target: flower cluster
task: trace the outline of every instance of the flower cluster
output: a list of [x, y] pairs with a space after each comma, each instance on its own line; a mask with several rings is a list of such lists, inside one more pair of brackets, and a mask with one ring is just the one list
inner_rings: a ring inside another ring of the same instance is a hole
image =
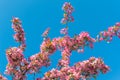
[[7, 78], [6, 78], [0, 74], [0, 80], [7, 80]]
[[25, 38], [24, 34], [25, 36], [24, 31], [22, 27], [21, 22], [19, 19], [20, 18], [13, 17], [12, 22], [12, 27], [16, 33], [15, 35], [14, 33], [14, 39], [18, 42], [20, 42], [20, 46], [19, 47], [23, 50], [24, 50], [26, 46], [25, 42]]
[[42, 53], [46, 53], [47, 52], [49, 54], [51, 54], [55, 52], [56, 48], [55, 44], [49, 39], [51, 38], [46, 38], [48, 39], [44, 40], [40, 47], [40, 49]]
[[44, 53], [40, 53], [36, 54], [30, 57], [29, 60], [30, 62], [28, 66], [30, 75], [31, 73], [35, 73], [39, 71], [39, 69], [43, 66], [49, 66], [50, 65], [50, 61], [48, 57], [48, 54]]
[[77, 69], [80, 69], [80, 67], [82, 71], [81, 71], [83, 75], [87, 76], [96, 75], [100, 72], [99, 71], [103, 73], [106, 73], [109, 69], [109, 67], [108, 66], [104, 64], [103, 60], [100, 58], [91, 57], [90, 59], [85, 61], [76, 63], [74, 67]]
[[8, 66], [7, 64], [5, 73], [10, 75], [14, 75], [13, 78], [13, 80], [17, 80], [20, 79], [25, 80], [26, 76], [25, 76], [27, 69], [28, 62], [27, 61], [24, 57], [23, 52], [20, 48], [14, 47], [11, 48], [6, 51], [6, 55], [8, 60]]
[[101, 41], [104, 40], [108, 42], [108, 43], [111, 42], [111, 41], [113, 37], [114, 36], [118, 36], [120, 39], [120, 23], [119, 22], [117, 23], [113, 26], [108, 28], [108, 30], [100, 32], [100, 33], [97, 37], [97, 41]]
[[12, 65], [17, 66], [15, 65], [20, 65], [21, 61], [24, 59], [23, 52], [20, 48], [14, 47], [11, 48], [6, 51], [6, 55], [9, 63]]
[[[83, 52], [84, 51], [84, 48], [85, 46], [89, 46], [90, 48], [93, 48], [93, 43], [97, 41], [94, 38], [91, 37], [91, 38], [88, 32], [82, 32], [79, 35], [77, 35], [74, 37], [74, 42], [76, 43], [74, 45], [72, 49], [74, 50], [75, 49], [79, 48], [78, 50], [80, 49], [81, 52]], [[80, 47], [80, 48], [79, 48]]]
[[90, 59], [85, 61], [76, 63], [74, 66], [70, 67], [69, 66], [61, 68], [60, 70], [56, 69], [52, 69], [52, 70], [45, 73], [43, 78], [39, 80], [50, 80], [54, 79], [57, 80], [55, 79], [66, 80], [72, 80], [70, 79], [79, 80], [79, 79], [86, 80], [88, 78], [90, 78], [94, 76], [98, 75], [99, 72], [106, 73], [109, 69], [110, 68], [106, 65], [104, 63], [101, 58], [97, 58], [91, 57]]
[[74, 20], [73, 16], [72, 18], [72, 13], [74, 9], [73, 9], [72, 5], [68, 2], [65, 2], [63, 5], [62, 9], [64, 10], [64, 17], [61, 21], [62, 24], [67, 24], [69, 22], [73, 22]]

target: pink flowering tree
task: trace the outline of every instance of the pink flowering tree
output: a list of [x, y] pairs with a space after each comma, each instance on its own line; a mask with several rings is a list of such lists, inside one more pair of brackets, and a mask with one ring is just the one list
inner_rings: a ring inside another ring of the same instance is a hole
[[[80, 34], [76, 35], [72, 38], [68, 35], [68, 23], [73, 22], [74, 20], [72, 13], [74, 10], [73, 6], [68, 2], [65, 2], [62, 8], [64, 12], [64, 15], [62, 21], [61, 19], [61, 23], [65, 25], [65, 28], [61, 29], [59, 32], [65, 36], [51, 39], [48, 36], [48, 35], [50, 28], [47, 28], [43, 34], [42, 35], [43, 39], [44, 38], [42, 43], [40, 46], [40, 52], [37, 52], [39, 53], [33, 55], [27, 59], [25, 58], [23, 53], [26, 47], [25, 39], [25, 35], [24, 31], [22, 27], [22, 24], [19, 18], [13, 17], [12, 22], [12, 28], [13, 28], [15, 32], [14, 37], [15, 41], [19, 43], [19, 46], [17, 47], [10, 47], [10, 48], [6, 50], [6, 55], [8, 62], [7, 66], [6, 67], [5, 74], [12, 76], [12, 80], [26, 80], [27, 78], [27, 74], [35, 74], [40, 71], [40, 69], [44, 66], [50, 66], [50, 60], [49, 56], [53, 54], [56, 50], [60, 50], [62, 58], [59, 61], [56, 68], [54, 68], [45, 73], [44, 73], [43, 77], [34, 78], [34, 80], [87, 80], [93, 78], [91, 77], [96, 78], [96, 76], [100, 73], [107, 73], [105, 72], [109, 71], [109, 67], [103, 63], [105, 62], [100, 58], [98, 58], [92, 57], [87, 60], [80, 62], [75, 63], [73, 66], [70, 66], [70, 56], [72, 55], [72, 51], [77, 50], [77, 52], [84, 52], [84, 48], [87, 46], [91, 48], [93, 48], [93, 44], [96, 42], [99, 42], [104, 40], [108, 42], [110, 42], [114, 36], [116, 36], [120, 38], [120, 23], [117, 23], [113, 26], [108, 28], [108, 30], [104, 31], [102, 31], [98, 34], [96, 38], [92, 38], [89, 34], [88, 32], [81, 32]], [[0, 80], [7, 80], [7, 78], [6, 78], [0, 74]]]

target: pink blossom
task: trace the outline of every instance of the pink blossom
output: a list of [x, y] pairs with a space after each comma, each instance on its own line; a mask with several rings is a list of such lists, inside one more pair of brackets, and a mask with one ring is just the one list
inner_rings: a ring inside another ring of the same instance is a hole
[[6, 51], [6, 55], [9, 63], [13, 65], [20, 65], [20, 64], [22, 60], [23, 58], [24, 60], [24, 57], [22, 53], [22, 50], [20, 48], [14, 47], [12, 48], [11, 48]]
[[74, 9], [73, 9], [72, 5], [68, 2], [65, 2], [63, 5], [62, 9], [66, 12], [70, 14], [72, 13]]
[[60, 33], [63, 34], [68, 34], [68, 30], [67, 32], [68, 29], [66, 28], [64, 28], [60, 30]]

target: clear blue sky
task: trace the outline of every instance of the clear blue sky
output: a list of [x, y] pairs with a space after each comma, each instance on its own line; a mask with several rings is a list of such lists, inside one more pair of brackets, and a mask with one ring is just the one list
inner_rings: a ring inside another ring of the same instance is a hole
[[[18, 17], [22, 20], [24, 31], [25, 29], [26, 36], [26, 40], [27, 46], [26, 50], [24, 54], [26, 58], [38, 52], [40, 47], [39, 47], [42, 42], [42, 38], [41, 35], [47, 27], [51, 28], [49, 36], [52, 38], [60, 36], [59, 30], [65, 26], [61, 24], [60, 25], [60, 21], [63, 16], [63, 12], [61, 8], [64, 2], [69, 1], [70, 1], [73, 6], [75, 9], [73, 15], [75, 19], [75, 22], [69, 24], [69, 32], [70, 36], [72, 36], [76, 33], [78, 34], [82, 31], [88, 31], [92, 37], [94, 37], [101, 31], [106, 29], [110, 26], [114, 25], [115, 23], [120, 21], [120, 0], [0, 0], [0, 72], [4, 74], [5, 67], [7, 63], [5, 52], [6, 49], [13, 46], [17, 46], [17, 45], [12, 36], [14, 33], [12, 27], [11, 29], [11, 24], [10, 20], [12, 19], [12, 16]], [[106, 64], [110, 66], [111, 69], [107, 74], [98, 76], [97, 80], [120, 80], [120, 54], [119, 48], [120, 50], [120, 40], [116, 37], [114, 37], [113, 41], [109, 44], [103, 41], [103, 42], [93, 44], [95, 45], [93, 49], [85, 48], [85, 52], [83, 54], [79, 54], [74, 51], [71, 57], [71, 65], [72, 65], [76, 62], [88, 59], [90, 56], [101, 57], [103, 58]], [[59, 51], [58, 50], [55, 54], [50, 57], [52, 61], [52, 66], [50, 66], [47, 70], [46, 68], [42, 68], [42, 72], [48, 71], [50, 69], [54, 67], [56, 67], [57, 61], [61, 56]], [[32, 76], [27, 80], [31, 80]], [[11, 80], [9, 76], [7, 76], [10, 80]]]

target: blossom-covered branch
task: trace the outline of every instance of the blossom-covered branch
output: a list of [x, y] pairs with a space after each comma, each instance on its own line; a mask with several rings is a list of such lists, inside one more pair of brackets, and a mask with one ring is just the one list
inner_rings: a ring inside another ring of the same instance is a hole
[[11, 75], [13, 80], [22, 80], [26, 79], [26, 73], [28, 69], [27, 64], [28, 66], [28, 62], [24, 57], [23, 52], [26, 46], [25, 41], [24, 31], [22, 27], [21, 22], [19, 18], [13, 17], [12, 22], [12, 27], [16, 33], [14, 35], [14, 39], [21, 44], [20, 45], [19, 47], [12, 47], [6, 50], [6, 54], [8, 62], [8, 64], [7, 64], [5, 73], [9, 75]]
[[73, 6], [69, 3], [71, 2], [65, 2], [62, 7], [62, 9], [64, 12], [63, 17], [61, 21], [61, 23], [66, 25], [66, 27], [60, 30], [60, 33], [66, 35], [68, 34], [68, 23], [75, 21], [74, 20], [74, 16], [73, 18], [72, 13], [74, 10]]
[[63, 68], [59, 70], [57, 69], [53, 69], [45, 73], [43, 78], [38, 78], [38, 80], [72, 80], [70, 79], [77, 80], [83, 80], [90, 79], [92, 77], [96, 78], [94, 77], [97, 76], [99, 72], [106, 73], [109, 69], [109, 67], [108, 66], [104, 64], [103, 60], [100, 58], [91, 57], [90, 59], [85, 61], [76, 63], [74, 66], [70, 67], [68, 66]]
[[64, 12], [63, 16], [65, 17], [63, 19], [62, 17], [61, 23], [63, 24], [67, 24], [69, 22], [73, 22], [74, 20], [73, 16], [72, 18], [72, 13], [74, 10], [73, 6], [69, 3], [71, 2], [65, 2], [63, 5], [62, 9]]
[[22, 24], [19, 18], [15, 17], [13, 17], [12, 22], [12, 27], [16, 33], [14, 35], [14, 39], [21, 44], [20, 45], [19, 47], [23, 50], [24, 50], [26, 46], [25, 41], [25, 34], [21, 24]]
[[108, 43], [111, 42], [113, 37], [116, 36], [120, 38], [120, 22], [117, 22], [114, 26], [108, 27], [108, 30], [102, 31], [97, 35], [96, 41], [99, 41], [97, 42], [102, 41], [104, 40], [108, 42]]

